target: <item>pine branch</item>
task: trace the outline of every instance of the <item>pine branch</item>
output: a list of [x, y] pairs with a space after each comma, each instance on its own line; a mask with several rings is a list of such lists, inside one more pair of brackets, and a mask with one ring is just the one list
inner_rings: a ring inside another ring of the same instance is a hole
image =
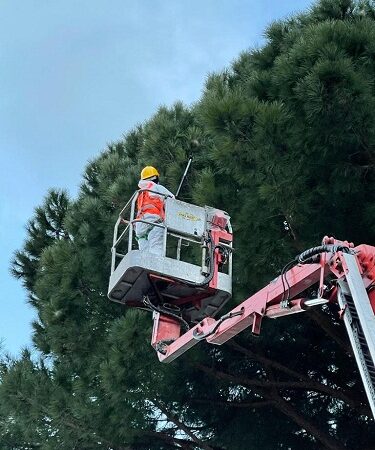
[[279, 409], [290, 418], [295, 422], [301, 425], [304, 429], [309, 430], [311, 434], [327, 446], [327, 448], [340, 448], [342, 444], [339, 444], [333, 439], [328, 434], [324, 433], [313, 424], [301, 415], [295, 408], [291, 407], [289, 402], [278, 393], [278, 382], [277, 382], [272, 369], [272, 366], [269, 366], [269, 376], [271, 380], [270, 385], [275, 387], [272, 390], [272, 396], [275, 400], [274, 402]]
[[268, 367], [272, 367], [283, 372], [288, 375], [298, 379], [302, 383], [290, 382], [291, 381], [285, 382], [275, 381], [266, 383], [271, 386], [274, 382], [274, 387], [297, 389], [305, 389], [323, 393], [339, 399], [347, 404], [359, 413], [371, 417], [371, 412], [367, 404], [364, 404], [357, 400], [357, 396], [353, 396], [343, 391], [342, 388], [338, 389], [331, 388], [331, 387], [312, 380], [308, 377], [289, 368], [273, 360], [255, 353], [249, 349], [239, 345], [236, 341], [232, 340], [225, 344], [231, 347], [252, 359], [256, 360]]
[[345, 450], [346, 446], [341, 444], [338, 440], [328, 434], [324, 432], [310, 421], [308, 420], [285, 400], [280, 398], [280, 400], [275, 402], [275, 407], [293, 421], [308, 432], [309, 434], [313, 436], [325, 446], [323, 447], [332, 450]]
[[192, 439], [193, 442], [199, 445], [202, 450], [213, 450], [213, 448], [200, 439], [193, 433], [191, 432], [190, 428], [181, 422], [174, 414], [167, 410], [166, 406], [159, 400], [153, 399], [152, 401], [161, 412], [166, 416], [169, 421], [173, 423], [188, 436]]
[[196, 398], [186, 400], [186, 403], [207, 404], [207, 403], [215, 406], [226, 407], [234, 408], [247, 409], [261, 408], [273, 405], [273, 401], [268, 400], [249, 402], [222, 401], [214, 399], [202, 398], [200, 399]]
[[[328, 319], [328, 317], [320, 311], [315, 310], [312, 308], [307, 311], [308, 316], [317, 324], [318, 324], [326, 334], [330, 337], [349, 355], [353, 355], [352, 347], [348, 344], [348, 340], [344, 338], [343, 334], [336, 331], [335, 327], [333, 327], [332, 321]], [[342, 331], [342, 329], [339, 330]]]
[[[176, 445], [180, 446], [174, 448], [181, 448], [185, 450], [196, 450], [197, 448], [197, 444], [191, 441], [185, 440], [186, 439], [176, 438], [174, 437], [164, 433], [155, 431], [147, 431], [145, 430], [142, 434], [142, 435], [154, 438], [159, 439], [169, 444]], [[216, 450], [212, 448], [211, 450]]]
[[327, 448], [331, 450], [344, 450], [345, 447], [341, 445], [341, 443], [320, 429], [299, 413], [272, 389], [275, 385], [270, 388], [269, 381], [260, 382], [246, 379], [247, 378], [238, 377], [207, 367], [201, 364], [196, 364], [195, 367], [220, 380], [224, 380], [251, 387], [253, 390], [264, 398], [272, 401], [274, 407], [286, 415], [322, 443]]

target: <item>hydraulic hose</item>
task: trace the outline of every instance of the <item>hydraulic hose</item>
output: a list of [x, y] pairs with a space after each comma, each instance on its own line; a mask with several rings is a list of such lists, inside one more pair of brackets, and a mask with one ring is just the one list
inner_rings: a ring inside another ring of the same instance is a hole
[[205, 280], [201, 282], [197, 283], [193, 282], [189, 282], [187, 283], [196, 287], [201, 287], [205, 286], [209, 284], [213, 278], [214, 274], [214, 253], [216, 248], [217, 247], [212, 245], [212, 241], [210, 237], [209, 240], [210, 245], [209, 260], [209, 267], [210, 269], [208, 275], [206, 275]]
[[209, 264], [210, 270], [208, 275], [206, 275], [205, 280], [201, 282], [197, 283], [189, 281], [184, 281], [185, 284], [196, 287], [203, 287], [209, 284], [213, 278], [214, 274], [215, 267], [214, 264], [214, 253], [216, 249], [223, 249], [223, 247], [219, 245], [215, 245], [215, 246], [211, 245], [210, 248]]
[[175, 313], [168, 309], [161, 306], [155, 306], [150, 300], [148, 296], [145, 296], [143, 300], [144, 305], [153, 311], [160, 313], [160, 314], [168, 316], [180, 322], [183, 327], [185, 330], [185, 332], [189, 330], [190, 329], [189, 325], [180, 315]]
[[309, 249], [296, 256], [295, 260], [300, 264], [304, 264], [313, 262], [312, 258], [316, 255], [323, 253], [335, 253], [339, 251], [346, 252], [344, 253], [349, 253], [350, 251], [349, 247], [342, 245], [331, 245], [326, 244], [318, 246]]
[[233, 318], [233, 317], [242, 315], [244, 312], [244, 307], [242, 307], [240, 311], [234, 312], [230, 312], [224, 315], [219, 319], [211, 330], [204, 334], [205, 333], [199, 333], [196, 328], [193, 332], [193, 338], [196, 340], [201, 341], [214, 334], [222, 323], [226, 320]]

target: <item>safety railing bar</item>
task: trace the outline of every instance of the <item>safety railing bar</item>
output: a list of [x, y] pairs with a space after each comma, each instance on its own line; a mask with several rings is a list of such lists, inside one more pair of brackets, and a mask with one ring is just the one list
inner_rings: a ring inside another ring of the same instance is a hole
[[138, 193], [138, 191], [134, 192], [133, 194], [126, 204], [122, 209], [119, 214], [119, 217], [122, 217], [122, 215], [131, 204], [134, 198]]
[[114, 245], [114, 247], [116, 247], [122, 239], [127, 232], [129, 228], [129, 225], [126, 226], [126, 227], [118, 238]]
[[178, 238], [177, 250], [176, 255], [176, 259], [179, 260], [180, 260], [181, 254], [182, 238]]
[[113, 242], [113, 248], [115, 245], [115, 243], [117, 239], [118, 229], [119, 225], [121, 222], [121, 217], [119, 217], [116, 222], [114, 229]]
[[[132, 244], [132, 230], [129, 226], [129, 221], [128, 221], [122, 217], [127, 209], [128, 209], [130, 204], [132, 207], [131, 216], [134, 215], [135, 201], [139, 194], [139, 190], [133, 193], [133, 194], [125, 205], [120, 212], [117, 220], [115, 226], [113, 241], [113, 247], [112, 254], [114, 250], [115, 252], [116, 247], [122, 239], [128, 229], [129, 231], [129, 237], [128, 252], [131, 248]], [[120, 236], [121, 237], [117, 238], [118, 234], [118, 228], [120, 223], [124, 222], [124, 220], [127, 224], [127, 226]], [[112, 258], [111, 269], [112, 274], [115, 268], [115, 263], [116, 255], [113, 255]]]
[[163, 256], [167, 255], [166, 254], [167, 243], [168, 231], [167, 226], [165, 226], [163, 232]]
[[[197, 236], [197, 240], [184, 234], [177, 234], [176, 232], [170, 231], [168, 228], [167, 231], [168, 235], [185, 240], [196, 243], [200, 243], [201, 242], [201, 238]], [[166, 224], [154, 222], [143, 219], [135, 219], [132, 221], [126, 221], [127, 225], [133, 224], [139, 222], [148, 224], [162, 228], [167, 228]], [[227, 244], [221, 244], [224, 246], [231, 248], [231, 246]]]
[[133, 234], [134, 228], [132, 222], [132, 221], [134, 218], [135, 213], [135, 209], [139, 193], [140, 192], [136, 192], [132, 200], [131, 204], [130, 217], [129, 216], [130, 220], [131, 223], [129, 229], [128, 248], [128, 252], [131, 251], [131, 250], [133, 246]]
[[160, 223], [149, 221], [142, 219], [135, 219], [131, 221], [131, 224], [138, 223], [138, 222], [142, 223], [151, 224], [149, 225], [156, 226], [162, 228], [166, 228], [166, 225], [164, 223]]
[[125, 254], [119, 253], [114, 250], [116, 249], [112, 247], [111, 252], [112, 252], [111, 265], [111, 275], [112, 275], [116, 268], [116, 258], [124, 258], [125, 256]]
[[117, 236], [118, 232], [118, 228], [121, 221], [121, 217], [118, 217], [114, 229], [113, 241], [113, 245], [111, 250], [112, 254], [111, 259], [111, 274], [114, 272], [116, 263], [116, 258], [115, 251]]
[[200, 244], [201, 242], [201, 238], [198, 239], [190, 238], [185, 235], [180, 234], [182, 235], [172, 232], [168, 230], [168, 235], [175, 237], [179, 239], [185, 240], [193, 243]]
[[112, 251], [111, 260], [111, 275], [112, 275], [115, 269], [116, 261], [116, 252]]
[[110, 249], [112, 250], [112, 253], [114, 253], [116, 257], [121, 257], [119, 256], [123, 257], [126, 255], [118, 252], [116, 252], [114, 248]]

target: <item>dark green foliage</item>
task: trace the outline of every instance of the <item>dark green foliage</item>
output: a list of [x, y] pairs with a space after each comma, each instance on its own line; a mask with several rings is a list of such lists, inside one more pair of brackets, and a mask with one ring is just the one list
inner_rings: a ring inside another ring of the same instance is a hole
[[195, 159], [180, 198], [225, 209], [232, 217], [235, 236], [234, 301], [238, 303], [271, 279], [298, 252], [318, 243], [325, 234], [360, 243], [375, 244], [375, 186], [374, 179], [375, 141], [375, 9], [372, 1], [358, 2], [347, 0], [321, 0], [308, 13], [272, 24], [266, 32], [267, 42], [263, 48], [243, 53], [228, 71], [209, 76], [202, 98], [192, 109], [177, 102], [172, 108], [161, 107], [151, 119], [111, 145], [87, 166], [78, 198], [70, 202], [64, 192], [51, 191], [30, 221], [25, 247], [15, 255], [12, 272], [24, 282], [38, 315], [32, 338], [43, 359], [37, 363], [26, 352], [16, 361], [3, 361], [0, 388], [0, 449], [93, 449], [138, 450], [203, 449], [219, 450], [278, 449], [368, 449], [375, 447], [375, 434], [360, 380], [337, 311], [327, 309], [275, 321], [265, 321], [261, 338], [255, 340], [247, 331], [221, 348], [200, 344], [170, 365], [161, 365], [149, 344], [152, 317], [142, 311], [125, 310], [106, 299], [113, 226], [120, 210], [136, 188], [141, 166], [151, 163], [159, 168], [163, 184], [175, 191], [190, 154]]
[[55, 240], [68, 239], [69, 237], [63, 225], [64, 220], [69, 204], [69, 200], [66, 193], [62, 191], [51, 190], [46, 197], [44, 203], [41, 207], [36, 208], [34, 217], [28, 222], [27, 227], [28, 238], [22, 251], [16, 252], [12, 267], [12, 274], [21, 280], [32, 296], [33, 294], [33, 287], [36, 279], [38, 262], [43, 250], [53, 243]]

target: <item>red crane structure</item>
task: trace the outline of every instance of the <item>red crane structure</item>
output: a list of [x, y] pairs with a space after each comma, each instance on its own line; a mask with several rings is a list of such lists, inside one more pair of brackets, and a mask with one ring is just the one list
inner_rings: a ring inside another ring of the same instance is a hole
[[[307, 250], [299, 255], [282, 269], [281, 274], [266, 286], [220, 317], [216, 318], [218, 312], [231, 297], [233, 239], [229, 216], [223, 211], [208, 207], [203, 208], [173, 199], [166, 199], [166, 218], [164, 223], [156, 225], [164, 228], [164, 255], [142, 254], [139, 250], [133, 249], [133, 234], [137, 191], [121, 212], [115, 227], [112, 251], [112, 267], [108, 295], [111, 300], [127, 305], [152, 311], [154, 324], [151, 342], [161, 362], [169, 363], [203, 340], [211, 344], [221, 345], [248, 327], [254, 335], [260, 335], [263, 318], [276, 318], [305, 311], [310, 308], [329, 303], [337, 303], [340, 308], [340, 315], [345, 324], [373, 415], [375, 415], [375, 247], [368, 245], [359, 245], [325, 236], [321, 245]], [[183, 261], [181, 250], [185, 244], [192, 248], [188, 255], [199, 255], [200, 263]], [[171, 238], [176, 242], [176, 254], [170, 254], [173, 248], [169, 242]]]

